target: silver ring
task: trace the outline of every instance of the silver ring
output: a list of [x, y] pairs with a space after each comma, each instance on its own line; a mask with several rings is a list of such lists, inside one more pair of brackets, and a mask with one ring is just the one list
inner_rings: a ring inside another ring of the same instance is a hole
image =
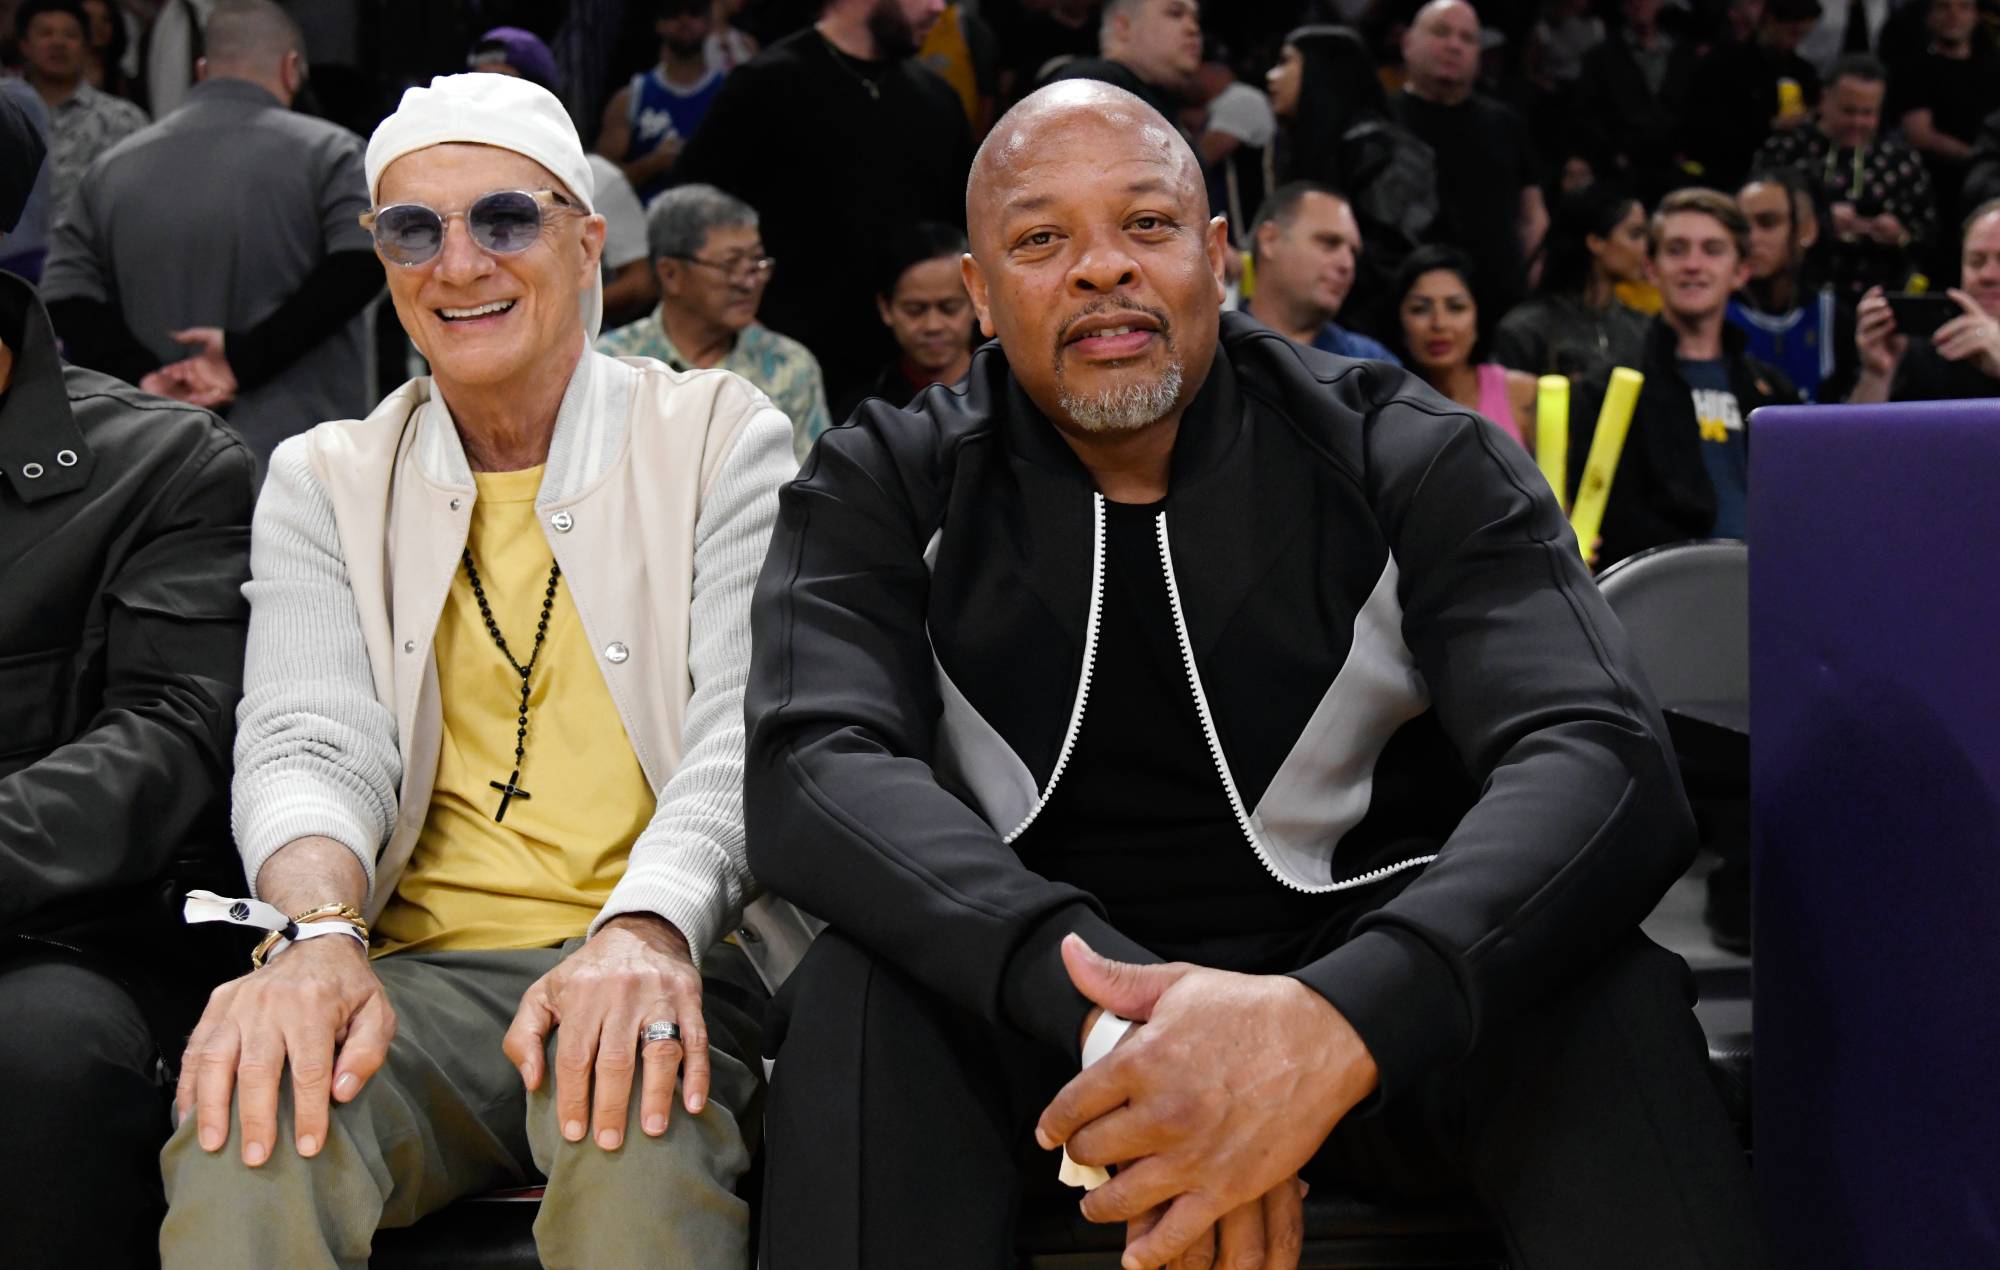
[[657, 1021], [647, 1025], [644, 1031], [644, 1040], [649, 1043], [668, 1041], [678, 1042], [681, 1037], [681, 1030], [677, 1022], [669, 1021]]

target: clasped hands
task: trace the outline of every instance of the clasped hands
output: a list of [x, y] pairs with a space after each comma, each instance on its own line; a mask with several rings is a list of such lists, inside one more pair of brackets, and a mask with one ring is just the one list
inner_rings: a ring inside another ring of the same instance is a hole
[[1083, 1197], [1082, 1212], [1092, 1222], [1128, 1224], [1124, 1270], [1260, 1263], [1269, 1270], [1297, 1267], [1301, 1249], [1303, 1184], [1296, 1177], [1341, 1119], [1378, 1084], [1374, 1061], [1349, 1022], [1319, 994], [1290, 977], [1234, 974], [1180, 963], [1142, 966], [1108, 961], [1071, 934], [1061, 951], [1072, 981], [1095, 1005], [1143, 1025], [1134, 1027], [1112, 1052], [1069, 1082], [1043, 1112], [1034, 1132], [1045, 1150], [1063, 1146], [1077, 1164], [1120, 1167], [1112, 1180]]
[[[252, 1168], [263, 1164], [275, 1150], [280, 1081], [289, 1068], [293, 1093], [295, 1146], [301, 1156], [313, 1157], [325, 1146], [330, 1102], [350, 1103], [382, 1065], [396, 1031], [395, 1013], [360, 944], [348, 939], [318, 939], [296, 943], [261, 969], [216, 988], [187, 1045], [175, 1098], [177, 1120], [195, 1114], [201, 1148], [218, 1152], [228, 1140], [232, 1090], [241, 1116], [241, 1159]], [[613, 1151], [622, 1144], [636, 1064], [643, 1063], [640, 1128], [651, 1137], [666, 1132], [678, 1072], [688, 1113], [697, 1115], [706, 1103], [710, 1071], [700, 978], [683, 936], [670, 923], [652, 915], [628, 914], [615, 917], [526, 991], [501, 1046], [531, 1092], [546, 1080], [546, 1038], [556, 1030], [555, 1101], [564, 1138], [581, 1142], [589, 1125], [600, 1148]], [[666, 1019], [679, 1023], [680, 1041], [640, 1042], [646, 1024]]]
[[138, 386], [142, 391], [182, 401], [208, 409], [219, 409], [233, 402], [239, 388], [238, 380], [226, 356], [224, 330], [214, 327], [195, 327], [169, 333], [174, 340], [195, 350], [191, 355], [179, 361], [167, 364], [143, 377]]

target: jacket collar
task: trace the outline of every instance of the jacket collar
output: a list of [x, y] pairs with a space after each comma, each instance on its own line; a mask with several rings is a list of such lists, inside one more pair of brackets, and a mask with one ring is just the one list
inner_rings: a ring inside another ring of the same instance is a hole
[[18, 497], [30, 504], [83, 488], [90, 478], [94, 460], [70, 407], [64, 370], [47, 313], [29, 284], [10, 273], [0, 272], [0, 337], [14, 356], [11, 378], [0, 407], [0, 467]]
[[[1653, 318], [1646, 336], [1646, 360], [1650, 363], [1678, 366], [1678, 334], [1661, 313]], [[1721, 332], [1723, 360], [1733, 368], [1743, 360], [1747, 348], [1747, 337], [1736, 324], [1725, 320]]]
[[[584, 491], [614, 463], [625, 448], [634, 370], [586, 347], [576, 366], [559, 407], [542, 485], [536, 499], [539, 507], [567, 501]], [[421, 471], [432, 481], [447, 488], [470, 490], [474, 484], [457, 427], [432, 380], [422, 381], [425, 400], [418, 410], [415, 455]]]

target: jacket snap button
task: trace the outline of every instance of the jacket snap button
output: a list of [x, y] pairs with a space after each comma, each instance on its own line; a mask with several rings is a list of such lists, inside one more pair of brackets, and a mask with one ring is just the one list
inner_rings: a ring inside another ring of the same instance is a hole
[[457, 511], [461, 509], [461, 499], [457, 498], [452, 498], [449, 504], [450, 510]]
[[57, 465], [67, 468], [75, 466], [79, 460], [76, 452], [69, 449], [62, 449], [56, 456]]
[[417, 648], [413, 640], [406, 640], [403, 646], [403, 651], [407, 654], [414, 653]]
[[629, 649], [623, 642], [612, 642], [605, 650], [605, 656], [607, 660], [615, 664], [624, 663], [629, 657]]
[[23, 465], [21, 472], [26, 479], [36, 479], [43, 475], [45, 470], [41, 463], [30, 462]]
[[570, 512], [566, 510], [554, 513], [551, 519], [552, 526], [559, 532], [568, 532], [573, 528], [574, 520]]

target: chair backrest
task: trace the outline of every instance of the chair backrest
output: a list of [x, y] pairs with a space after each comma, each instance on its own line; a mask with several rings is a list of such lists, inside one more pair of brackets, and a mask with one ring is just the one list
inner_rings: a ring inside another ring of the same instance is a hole
[[1622, 560], [1599, 576], [1602, 594], [1626, 630], [1633, 652], [1662, 707], [1731, 705], [1747, 709], [1749, 691], [1748, 550], [1743, 542], [1717, 540], [1682, 543], [1652, 549]]

